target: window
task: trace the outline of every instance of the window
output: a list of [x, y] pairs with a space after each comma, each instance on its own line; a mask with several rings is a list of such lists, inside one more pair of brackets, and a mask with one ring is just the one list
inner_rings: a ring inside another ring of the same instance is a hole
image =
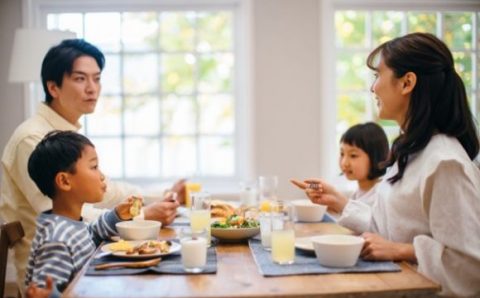
[[232, 182], [245, 174], [248, 156], [239, 154], [247, 144], [242, 132], [245, 101], [242, 82], [242, 50], [238, 44], [239, 36], [240, 10], [236, 1], [209, 1], [206, 5], [199, 1], [178, 1], [159, 6], [158, 1], [143, 1], [141, 5], [115, 5], [116, 1], [65, 3], [61, 1], [42, 6], [42, 0], [37, 0], [41, 21], [49, 29], [69, 30], [100, 48], [106, 56], [106, 66], [102, 74], [102, 89], [95, 113], [83, 118], [83, 133], [91, 139], [99, 152], [103, 171], [110, 177], [145, 183], [188, 177], [205, 181], [212, 179]]
[[454, 10], [439, 10], [435, 4], [428, 8], [419, 10], [416, 5], [414, 11], [409, 7], [391, 8], [387, 7], [383, 10], [371, 10], [363, 8], [355, 9], [336, 9], [334, 13], [335, 28], [336, 76], [336, 88], [335, 95], [337, 106], [337, 121], [336, 130], [338, 139], [347, 128], [357, 123], [371, 120], [379, 122], [385, 129], [391, 140], [397, 136], [399, 131], [398, 126], [392, 121], [378, 120], [376, 113], [375, 103], [372, 99], [370, 89], [373, 79], [371, 72], [365, 65], [366, 59], [371, 50], [380, 44], [393, 38], [413, 32], [428, 32], [436, 35], [446, 42], [453, 54], [456, 69], [464, 81], [472, 111], [478, 120], [480, 113], [480, 99], [479, 84], [480, 78], [477, 68], [480, 64], [480, 41], [477, 37], [480, 33], [479, 19], [480, 15], [480, 9], [477, 4], [477, 10], [465, 9], [457, 6]]

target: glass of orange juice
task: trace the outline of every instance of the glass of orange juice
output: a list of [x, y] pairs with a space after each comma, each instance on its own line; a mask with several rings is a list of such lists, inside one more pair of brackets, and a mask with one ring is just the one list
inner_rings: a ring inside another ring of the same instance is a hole
[[199, 183], [191, 182], [187, 182], [185, 185], [185, 206], [186, 208], [190, 208], [192, 205], [192, 201], [191, 199], [192, 193], [200, 192], [202, 188], [201, 184]]
[[191, 199], [190, 222], [190, 226], [192, 231], [196, 231], [207, 230], [207, 242], [210, 247], [211, 240], [211, 220], [210, 205], [211, 197], [209, 193], [205, 192], [197, 192], [191, 194]]

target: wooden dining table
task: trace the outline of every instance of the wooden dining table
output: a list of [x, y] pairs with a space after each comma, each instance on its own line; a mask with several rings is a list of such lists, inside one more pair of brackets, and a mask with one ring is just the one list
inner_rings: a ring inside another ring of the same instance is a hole
[[[112, 276], [91, 276], [85, 275], [86, 267], [79, 273], [64, 292], [63, 297], [92, 298], [121, 297], [194, 297], [198, 298], [229, 297], [350, 297], [356, 296], [367, 297], [432, 297], [440, 290], [439, 285], [433, 282], [416, 271], [414, 266], [405, 262], [398, 263], [402, 272], [374, 273], [360, 273], [297, 275], [276, 277], [265, 277], [260, 274], [247, 242], [235, 243], [221, 243], [216, 244], [217, 260], [217, 274], [180, 275], [164, 274], [151, 274]], [[296, 223], [295, 228], [296, 237], [325, 234], [351, 234], [349, 230], [334, 223]], [[175, 239], [179, 226], [161, 228], [160, 239]]]

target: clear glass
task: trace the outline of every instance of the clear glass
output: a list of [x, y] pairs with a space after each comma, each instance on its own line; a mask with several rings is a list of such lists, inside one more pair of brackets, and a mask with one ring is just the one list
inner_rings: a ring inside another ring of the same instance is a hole
[[275, 200], [277, 199], [278, 177], [276, 176], [260, 176], [258, 179], [259, 187], [259, 191], [260, 201], [266, 201]]
[[271, 241], [271, 246], [272, 260], [276, 263], [283, 265], [291, 264], [294, 263], [295, 253], [295, 236], [293, 222], [289, 216], [284, 214], [281, 212], [279, 216], [278, 223], [272, 222]]
[[202, 272], [206, 264], [207, 258], [207, 231], [203, 229], [197, 230], [193, 230], [190, 228], [186, 227], [181, 229], [180, 234], [181, 254], [182, 264], [186, 272], [195, 273]]
[[261, 212], [259, 217], [261, 240], [262, 247], [266, 250], [271, 250], [271, 233], [273, 227], [279, 227], [282, 223], [282, 219], [284, 215], [274, 212]]
[[211, 216], [210, 211], [211, 195], [206, 192], [196, 192], [191, 194], [190, 226], [192, 231], [196, 231], [207, 230], [207, 240], [208, 246], [210, 246], [211, 240]]

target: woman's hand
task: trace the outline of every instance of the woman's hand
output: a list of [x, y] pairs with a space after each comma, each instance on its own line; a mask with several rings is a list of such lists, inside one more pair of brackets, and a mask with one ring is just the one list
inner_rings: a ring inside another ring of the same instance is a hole
[[348, 201], [348, 199], [340, 193], [331, 185], [327, 183], [321, 179], [309, 179], [302, 181], [291, 179], [290, 182], [300, 188], [303, 189], [312, 202], [317, 204], [326, 205], [331, 210], [338, 213], [342, 212], [345, 206]]
[[131, 196], [125, 200], [117, 205], [115, 208], [115, 210], [119, 218], [123, 220], [127, 220], [132, 219], [135, 215], [136, 214], [132, 214], [131, 210], [134, 205], [135, 204], [139, 204], [134, 202], [140, 200], [141, 200], [141, 206], [143, 206], [143, 198], [136, 196]]
[[416, 256], [415, 256], [413, 244], [404, 243], [400, 243], [389, 241], [383, 238], [377, 234], [369, 233], [363, 233], [362, 236], [365, 240], [363, 248], [361, 252], [361, 257], [366, 260], [385, 261], [405, 261], [416, 262]]

